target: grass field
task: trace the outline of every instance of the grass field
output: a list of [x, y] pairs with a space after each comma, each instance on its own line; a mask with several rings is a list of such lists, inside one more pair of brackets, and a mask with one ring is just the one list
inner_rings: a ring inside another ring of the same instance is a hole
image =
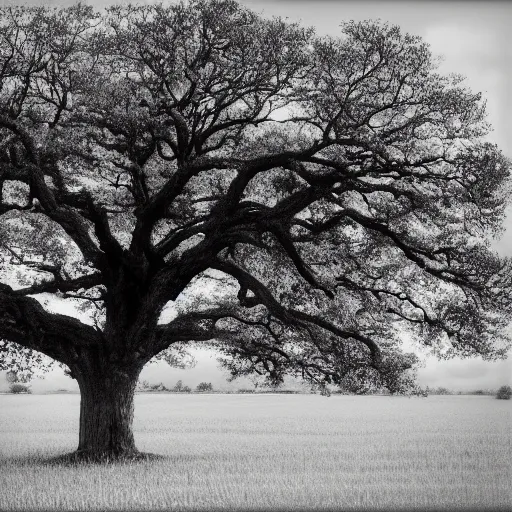
[[58, 467], [45, 465], [45, 458], [76, 449], [78, 435], [79, 395], [0, 396], [0, 510], [135, 510], [288, 509], [458, 509], [512, 509], [512, 453], [511, 445], [512, 401], [501, 401], [488, 396], [432, 396], [427, 398], [296, 395], [206, 395], [142, 394], [136, 396], [135, 436], [139, 449], [169, 456], [166, 460], [109, 466]]

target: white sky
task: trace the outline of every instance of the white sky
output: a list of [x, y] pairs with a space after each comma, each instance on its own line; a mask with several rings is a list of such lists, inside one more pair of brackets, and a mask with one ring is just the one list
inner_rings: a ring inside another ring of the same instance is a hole
[[[512, 2], [436, 1], [333, 1], [317, 0], [313, 1], [271, 0], [241, 0], [242, 4], [268, 16], [277, 15], [315, 27], [318, 34], [337, 35], [341, 21], [352, 19], [358, 20], [379, 18], [384, 21], [400, 25], [403, 30], [423, 37], [431, 46], [433, 52], [445, 57], [440, 71], [461, 73], [467, 77], [466, 85], [475, 92], [482, 92], [487, 101], [489, 120], [494, 128], [489, 140], [498, 144], [507, 156], [512, 157], [510, 121], [512, 117], [512, 42], [510, 34], [510, 23], [512, 19]], [[512, 383], [512, 357], [508, 360], [492, 363], [476, 360], [428, 361], [426, 367], [420, 371], [420, 384], [432, 386], [444, 386], [456, 389], [494, 388], [507, 383]], [[203, 381], [211, 381], [217, 389], [225, 385], [224, 375], [216, 367], [215, 360], [208, 354], [197, 354], [198, 364], [194, 370], [173, 370], [162, 364], [148, 365], [141, 377], [153, 383], [162, 381], [170, 387], [180, 378], [188, 385], [194, 386]], [[43, 381], [34, 382], [34, 390], [55, 389], [59, 387], [73, 388], [75, 383], [56, 370]], [[510, 226], [501, 240], [496, 243], [497, 250], [502, 254], [512, 256], [512, 207], [506, 224]], [[23, 4], [42, 5], [60, 5], [73, 3], [38, 0], [29, 0]], [[88, 0], [88, 4], [98, 7], [113, 3], [100, 0]], [[4, 5], [21, 3], [14, 0], [3, 0]], [[231, 387], [245, 387], [240, 383]]]

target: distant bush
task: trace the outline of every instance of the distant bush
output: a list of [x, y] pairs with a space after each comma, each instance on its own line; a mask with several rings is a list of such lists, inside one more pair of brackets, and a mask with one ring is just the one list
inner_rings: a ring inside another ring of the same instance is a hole
[[208, 392], [213, 391], [213, 387], [211, 383], [202, 382], [196, 386], [196, 391], [201, 392]]
[[160, 384], [154, 384], [149, 386], [148, 391], [171, 391], [162, 383], [158, 383]]
[[497, 399], [510, 400], [512, 396], [512, 388], [509, 386], [501, 386], [497, 392], [496, 397]]
[[478, 389], [476, 390], [471, 390], [464, 393], [464, 394], [471, 395], [481, 395], [479, 396], [486, 395], [495, 395], [495, 391], [487, 389], [488, 390]]
[[[427, 398], [429, 394], [431, 391], [428, 387], [426, 388], [422, 388], [419, 386], [417, 386], [410, 390], [411, 391], [407, 394], [410, 396], [414, 396]], [[443, 393], [441, 394], [445, 394], [447, 393]]]
[[433, 395], [451, 395], [452, 393], [451, 391], [444, 387], [437, 387], [439, 388], [429, 389], [428, 392], [429, 393]]
[[143, 381], [139, 381], [137, 384], [136, 390], [139, 391], [149, 391], [151, 388], [151, 386], [147, 380], [141, 380]]
[[12, 383], [9, 387], [10, 394], [11, 393], [15, 394], [26, 393], [31, 393], [29, 386], [19, 383]]
[[271, 394], [299, 394], [300, 392], [301, 391], [286, 389], [274, 389], [276, 388], [266, 389], [262, 388], [258, 389], [245, 389], [241, 388], [243, 389], [238, 389], [237, 393], [248, 393]]
[[190, 393], [192, 391], [190, 387], [183, 384], [182, 380], [178, 380], [176, 384], [173, 389], [165, 389], [166, 391]]
[[146, 381], [139, 382], [137, 386], [137, 391], [158, 392], [182, 392], [189, 393], [193, 390], [189, 386], [185, 386], [180, 379], [172, 389], [165, 386], [162, 382], [157, 384], [150, 384]]

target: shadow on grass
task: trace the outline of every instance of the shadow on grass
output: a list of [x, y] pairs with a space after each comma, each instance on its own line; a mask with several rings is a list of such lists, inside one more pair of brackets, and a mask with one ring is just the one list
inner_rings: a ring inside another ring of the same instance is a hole
[[151, 453], [138, 452], [117, 456], [108, 455], [92, 456], [91, 454], [76, 451], [55, 456], [30, 455], [23, 457], [8, 459], [4, 459], [3, 463], [6, 463], [17, 466], [44, 466], [65, 467], [97, 465], [123, 465], [141, 463], [162, 462], [171, 458], [168, 456]]
[[130, 464], [144, 462], [153, 462], [166, 460], [168, 457], [159, 454], [140, 452], [135, 452], [118, 456], [107, 454], [92, 455], [86, 452], [74, 452], [52, 457], [45, 460], [46, 465], [59, 466], [68, 466], [83, 465], [98, 464], [102, 465], [113, 464]]

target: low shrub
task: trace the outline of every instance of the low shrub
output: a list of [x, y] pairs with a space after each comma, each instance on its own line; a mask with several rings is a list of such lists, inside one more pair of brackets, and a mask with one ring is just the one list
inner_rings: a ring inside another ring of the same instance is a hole
[[151, 390], [151, 386], [149, 382], [146, 380], [141, 380], [143, 381], [138, 381], [136, 388], [136, 391], [147, 391]]
[[505, 386], [500, 387], [498, 391], [497, 390], [496, 398], [499, 399], [510, 400], [512, 396], [512, 388], [509, 386], [505, 385]]
[[422, 388], [419, 386], [417, 386], [410, 390], [411, 391], [407, 394], [410, 396], [414, 396], [427, 398], [429, 394], [430, 391], [428, 387], [426, 388]]
[[151, 391], [171, 391], [162, 383], [158, 383], [160, 384], [155, 384], [150, 386], [149, 389]]
[[19, 383], [12, 383], [9, 387], [10, 394], [11, 393], [17, 394], [24, 393], [31, 393], [29, 386]]
[[202, 382], [196, 386], [196, 391], [201, 392], [209, 392], [213, 391], [213, 387], [211, 383]]
[[484, 389], [479, 389], [475, 390], [471, 390], [464, 393], [465, 394], [469, 395], [473, 395], [482, 396], [487, 395], [492, 396], [490, 395], [495, 395], [495, 391], [494, 390]]
[[150, 384], [146, 381], [142, 381], [138, 383], [137, 387], [137, 391], [154, 392], [177, 392], [181, 393], [182, 392], [189, 393], [193, 390], [189, 386], [183, 385], [183, 383], [180, 379], [173, 388], [169, 388], [165, 386], [162, 382], [157, 384]]
[[444, 387], [438, 387], [437, 389], [429, 390], [430, 394], [437, 395], [450, 395], [451, 393], [451, 391]]
[[237, 392], [240, 393], [253, 393], [256, 391], [253, 389], [245, 389], [241, 388], [243, 389], [238, 389]]

